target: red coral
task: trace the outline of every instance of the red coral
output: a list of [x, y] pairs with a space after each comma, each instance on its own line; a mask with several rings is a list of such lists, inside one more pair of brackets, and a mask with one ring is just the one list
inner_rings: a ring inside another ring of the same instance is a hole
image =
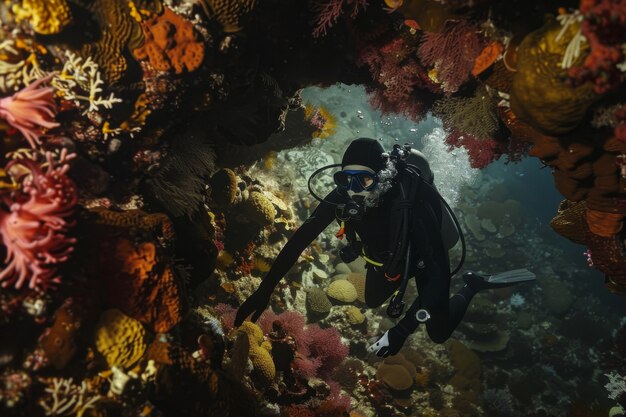
[[403, 38], [393, 38], [393, 39], [361, 46], [358, 52], [357, 65], [368, 67], [374, 83], [368, 90], [372, 106], [384, 113], [391, 113], [402, 114], [415, 121], [419, 121], [425, 113], [425, 106], [417, 97], [417, 90], [426, 90], [439, 93], [440, 89], [428, 77], [425, 70], [416, 59], [416, 46], [407, 43]]
[[31, 147], [34, 148], [41, 143], [39, 138], [43, 133], [43, 129], [51, 129], [60, 125], [53, 121], [56, 114], [56, 104], [54, 101], [54, 90], [50, 87], [40, 87], [40, 85], [49, 81], [53, 77], [50, 76], [40, 79], [30, 84], [22, 90], [11, 96], [0, 99], [0, 117], [4, 119], [13, 127], [19, 130], [28, 141]]
[[618, 87], [623, 82], [623, 73], [617, 66], [624, 62], [624, 54], [622, 45], [626, 42], [626, 0], [581, 0], [580, 9], [584, 16], [581, 31], [588, 41], [590, 46], [590, 52], [581, 66], [571, 68], [568, 73], [576, 85], [588, 81], [592, 81], [596, 92], [602, 94]]
[[468, 80], [476, 59], [486, 45], [485, 41], [479, 34], [477, 28], [462, 20], [447, 20], [441, 33], [427, 32], [424, 36], [418, 51], [419, 56], [423, 64], [434, 67], [436, 71], [436, 77], [441, 82], [444, 92], [455, 93], [463, 83]]
[[462, 133], [455, 129], [451, 129], [445, 141], [449, 148], [450, 149], [464, 147], [467, 151], [471, 167], [476, 168], [484, 168], [492, 162], [500, 158], [502, 154], [501, 145], [496, 141], [492, 139], [479, 139], [471, 135]]
[[348, 346], [342, 343], [340, 334], [336, 328], [329, 328], [323, 329], [316, 325], [311, 325], [307, 327], [306, 333], [309, 340], [309, 349], [312, 358], [319, 358], [321, 361], [321, 365], [318, 371], [320, 377], [327, 379], [331, 372], [347, 357], [349, 350]]
[[615, 114], [618, 123], [614, 130], [614, 133], [617, 139], [623, 142], [626, 142], [626, 103], [621, 108], [616, 111]]
[[327, 30], [335, 24], [340, 16], [344, 14], [344, 10], [348, 10], [351, 18], [354, 19], [362, 7], [363, 11], [367, 6], [367, 0], [312, 0], [310, 3], [310, 9], [315, 13], [313, 35], [315, 37], [325, 36], [327, 34]]
[[6, 266], [0, 273], [3, 288], [13, 284], [19, 290], [27, 281], [29, 288], [42, 291], [61, 282], [56, 270], [57, 265], [67, 260], [69, 255], [73, 250], [75, 239], [67, 237], [68, 228], [72, 225], [67, 220], [73, 213], [77, 198], [77, 192], [73, 181], [66, 175], [69, 168], [67, 162], [76, 155], [68, 155], [65, 149], [61, 152], [58, 162], [54, 160], [52, 153], [46, 153], [46, 162], [42, 164], [33, 159], [12, 160], [6, 167], [6, 172], [15, 173], [18, 188], [9, 194], [1, 197], [0, 216], [0, 232], [7, 254], [5, 262]]

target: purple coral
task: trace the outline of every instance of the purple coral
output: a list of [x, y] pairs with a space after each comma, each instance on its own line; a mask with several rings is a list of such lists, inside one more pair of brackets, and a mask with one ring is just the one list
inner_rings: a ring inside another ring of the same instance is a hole
[[43, 129], [51, 129], [59, 126], [59, 123], [53, 121], [56, 114], [56, 104], [54, 101], [54, 90], [50, 87], [40, 87], [41, 84], [49, 82], [53, 75], [38, 80], [30, 84], [22, 90], [11, 96], [0, 99], [0, 117], [6, 120], [11, 126], [20, 131], [27, 140], [32, 148], [36, 148], [36, 146], [41, 144], [39, 139], [43, 132]]

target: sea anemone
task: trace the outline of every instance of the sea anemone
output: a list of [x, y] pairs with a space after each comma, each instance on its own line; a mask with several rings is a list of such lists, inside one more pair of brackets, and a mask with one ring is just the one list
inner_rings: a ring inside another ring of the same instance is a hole
[[39, 138], [42, 134], [42, 129], [50, 129], [59, 126], [59, 123], [52, 121], [56, 114], [56, 104], [54, 101], [54, 91], [52, 87], [40, 87], [40, 85], [51, 80], [53, 75], [49, 75], [30, 84], [22, 90], [11, 96], [0, 99], [0, 116], [4, 119], [13, 127], [19, 130], [28, 141], [32, 148], [34, 148], [41, 143]]
[[67, 260], [76, 240], [67, 236], [69, 225], [68, 220], [77, 201], [77, 192], [74, 183], [66, 174], [69, 168], [68, 161], [75, 156], [62, 150], [56, 162], [53, 153], [45, 153], [45, 163], [37, 162], [37, 157], [12, 160], [7, 164], [6, 171], [12, 174], [17, 185], [17, 189], [8, 194], [0, 197], [0, 235], [6, 250], [5, 268], [0, 272], [0, 282], [4, 288], [12, 284], [19, 290], [27, 281], [29, 288], [42, 291], [61, 282], [56, 270], [57, 265]]

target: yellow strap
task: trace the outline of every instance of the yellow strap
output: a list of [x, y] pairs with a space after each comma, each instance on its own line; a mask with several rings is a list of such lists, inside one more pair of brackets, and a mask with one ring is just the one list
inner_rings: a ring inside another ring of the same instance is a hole
[[362, 251], [361, 257], [367, 262], [375, 266], [381, 267], [382, 265], [383, 267], [383, 263], [377, 262], [369, 258], [365, 255], [364, 248]]

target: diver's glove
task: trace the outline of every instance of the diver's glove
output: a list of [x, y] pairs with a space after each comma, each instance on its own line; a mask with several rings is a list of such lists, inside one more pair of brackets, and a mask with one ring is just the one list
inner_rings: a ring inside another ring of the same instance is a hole
[[251, 321], [255, 323], [263, 312], [264, 312], [268, 305], [274, 288], [268, 285], [263, 285], [263, 282], [256, 291], [247, 299], [244, 302], [238, 309], [234, 323], [235, 327], [239, 327], [247, 317], [252, 314]]
[[410, 333], [400, 322], [397, 325], [385, 332], [383, 336], [367, 348], [370, 353], [376, 353], [377, 356], [384, 357], [397, 354], [400, 350], [408, 337]]

